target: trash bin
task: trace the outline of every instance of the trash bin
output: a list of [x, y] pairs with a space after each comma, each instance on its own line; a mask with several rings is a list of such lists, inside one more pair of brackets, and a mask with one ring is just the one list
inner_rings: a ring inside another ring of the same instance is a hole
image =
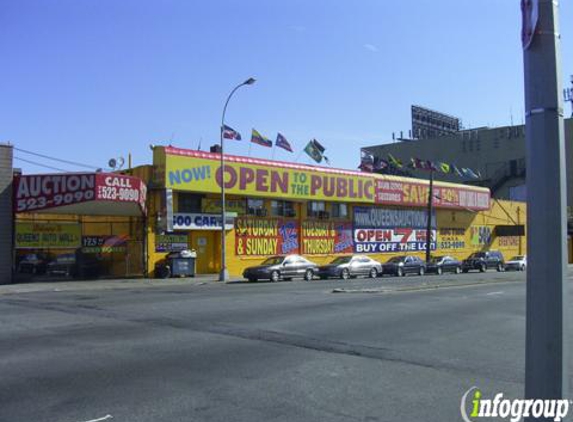
[[182, 250], [182, 251], [170, 253], [167, 257], [167, 265], [169, 268], [169, 275], [173, 277], [174, 276], [195, 277], [196, 269], [196, 252], [191, 250]]
[[196, 272], [196, 252], [193, 250], [184, 250], [176, 252], [172, 252], [167, 255], [164, 260], [163, 260], [155, 264], [155, 276], [158, 278], [168, 278], [174, 276], [194, 277]]

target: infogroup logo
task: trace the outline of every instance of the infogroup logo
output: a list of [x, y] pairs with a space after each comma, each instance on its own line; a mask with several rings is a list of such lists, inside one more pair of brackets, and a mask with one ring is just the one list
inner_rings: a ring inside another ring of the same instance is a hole
[[[555, 400], [529, 399], [504, 399], [503, 393], [496, 393], [493, 399], [484, 399], [481, 390], [474, 386], [465, 392], [461, 399], [460, 410], [462, 418], [465, 422], [474, 422], [481, 418], [495, 418], [508, 419], [512, 422], [517, 422], [523, 419], [532, 417], [536, 419], [551, 420], [551, 418], [556, 422], [562, 421], [567, 415], [572, 401], [563, 399]], [[472, 399], [469, 407], [468, 399]], [[468, 408], [472, 409], [468, 416]], [[469, 397], [473, 391], [473, 397]]]

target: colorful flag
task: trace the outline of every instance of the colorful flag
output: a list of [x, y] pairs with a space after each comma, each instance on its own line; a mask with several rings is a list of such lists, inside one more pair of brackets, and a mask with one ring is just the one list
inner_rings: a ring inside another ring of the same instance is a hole
[[388, 161], [385, 160], [380, 158], [381, 159], [375, 159], [374, 164], [374, 170], [382, 170], [388, 167], [389, 165]]
[[226, 125], [225, 124], [222, 128], [222, 132], [223, 138], [228, 139], [241, 140], [241, 134], [230, 127]]
[[278, 133], [277, 136], [275, 144], [276, 146], [286, 150], [292, 153], [293, 151], [292, 147], [285, 137], [282, 134]]
[[464, 176], [463, 175], [461, 171], [458, 167], [453, 164], [451, 164], [450, 167], [450, 172], [451, 174], [455, 174], [460, 177]]
[[326, 149], [321, 145], [314, 139], [308, 143], [304, 150], [305, 153], [316, 162], [319, 163], [323, 160], [323, 153]]
[[429, 160], [426, 161], [427, 169], [433, 171], [437, 171], [438, 169], [438, 168], [435, 163]]
[[271, 140], [265, 137], [253, 128], [252, 133], [251, 142], [266, 147], [272, 147], [273, 144]]
[[461, 171], [463, 175], [471, 178], [478, 179], [479, 177], [478, 175], [473, 172], [470, 168], [461, 168]]
[[388, 155], [389, 163], [398, 168], [402, 168], [403, 166], [402, 162], [394, 157], [393, 155], [389, 153]]
[[450, 172], [450, 164], [442, 162], [438, 162], [437, 164], [440, 171], [441, 171], [446, 174]]

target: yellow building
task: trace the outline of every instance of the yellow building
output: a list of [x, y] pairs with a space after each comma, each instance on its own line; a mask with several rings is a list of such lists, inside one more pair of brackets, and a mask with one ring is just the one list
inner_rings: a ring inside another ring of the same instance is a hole
[[[235, 156], [226, 156], [225, 171], [221, 171], [219, 154], [161, 146], [154, 148], [152, 171], [148, 166], [133, 170], [134, 174], [144, 178], [149, 188], [147, 223], [147, 270], [151, 276], [157, 262], [164, 258], [168, 251], [187, 246], [197, 251], [197, 273], [216, 273], [220, 271], [221, 253], [221, 182], [225, 180], [227, 217], [225, 228], [226, 236], [227, 266], [232, 276], [240, 276], [246, 267], [258, 264], [268, 256], [299, 252], [320, 265], [340, 254], [363, 253], [383, 262], [396, 255], [413, 254], [423, 257], [425, 253], [428, 192], [428, 181]], [[492, 200], [488, 189], [458, 184], [435, 182], [434, 187], [431, 246], [433, 255], [451, 255], [461, 259], [476, 251], [493, 249], [501, 251], [507, 259], [514, 255], [527, 253], [524, 231], [526, 211], [524, 203]]]

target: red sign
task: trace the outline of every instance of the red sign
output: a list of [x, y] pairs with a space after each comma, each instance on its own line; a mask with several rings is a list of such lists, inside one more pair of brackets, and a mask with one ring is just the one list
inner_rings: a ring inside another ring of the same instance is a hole
[[[428, 200], [429, 188], [429, 184], [414, 183], [401, 181], [381, 180], [377, 180], [376, 187], [376, 203], [381, 204], [388, 204], [418, 206], [420, 207], [427, 206]], [[433, 203], [435, 207], [441, 208], [464, 209], [475, 211], [480, 210], [486, 210], [490, 208], [490, 194], [488, 190], [481, 190], [459, 187], [440, 186], [434, 184], [433, 189], [434, 198]]]
[[340, 222], [316, 220], [318, 221], [306, 221], [302, 223], [301, 237], [302, 253], [306, 255], [319, 254], [329, 254], [353, 253], [353, 245], [352, 222]]
[[145, 205], [147, 189], [145, 185], [139, 178], [122, 175], [99, 173], [65, 173], [61, 174], [23, 175], [14, 177], [14, 212], [32, 212], [79, 204], [91, 201], [132, 202], [138, 204], [142, 212], [145, 212]]
[[277, 218], [268, 218], [240, 217], [235, 220], [235, 230], [236, 254], [241, 256], [250, 255], [276, 255], [297, 254], [299, 251], [299, 227], [297, 221]]

